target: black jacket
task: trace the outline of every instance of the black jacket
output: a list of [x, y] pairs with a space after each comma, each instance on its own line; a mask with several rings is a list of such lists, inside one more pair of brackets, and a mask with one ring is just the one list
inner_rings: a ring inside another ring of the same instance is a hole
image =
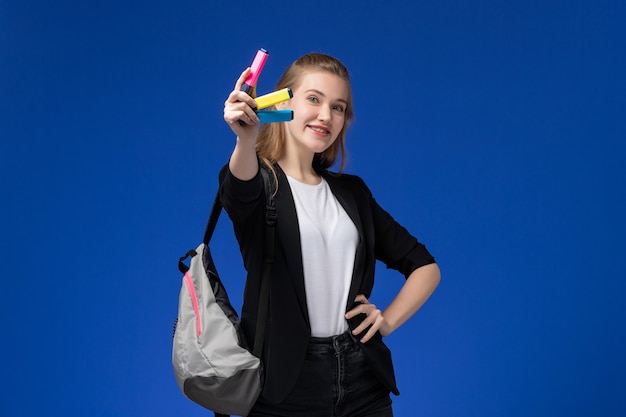
[[[283, 171], [276, 165], [279, 183], [275, 201], [277, 215], [275, 261], [272, 269], [268, 326], [266, 332], [264, 353], [265, 379], [262, 395], [267, 402], [277, 403], [283, 400], [294, 386], [305, 357], [310, 335], [310, 329], [307, 308], [299, 230], [295, 206], [288, 181]], [[346, 311], [351, 310], [356, 295], [363, 294], [369, 298], [374, 282], [376, 260], [380, 260], [390, 268], [397, 270], [407, 277], [418, 267], [436, 262], [426, 248], [411, 235], [377, 204], [366, 185], [359, 177], [345, 174], [337, 175], [324, 171], [319, 173], [325, 178], [334, 194], [356, 226], [359, 236], [353, 275]], [[220, 175], [220, 199], [232, 222], [248, 275], [245, 288], [241, 319], [242, 327], [249, 344], [253, 345], [263, 260], [265, 220], [265, 196], [261, 174], [248, 181], [237, 180], [226, 167]], [[394, 394], [398, 395], [390, 352], [379, 334], [361, 346], [372, 370]], [[356, 317], [348, 323], [353, 330], [364, 317]]]

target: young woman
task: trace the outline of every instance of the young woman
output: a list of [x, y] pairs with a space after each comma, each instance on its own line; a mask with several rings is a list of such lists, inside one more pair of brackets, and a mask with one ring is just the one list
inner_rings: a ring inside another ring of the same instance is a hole
[[[275, 107], [294, 110], [292, 122], [260, 125], [253, 98], [239, 90], [250, 69], [242, 73], [225, 103], [224, 118], [237, 137], [234, 150], [220, 180], [222, 202], [233, 223], [248, 274], [241, 317], [243, 330], [251, 345], [254, 340], [259, 283], [263, 263], [265, 219], [265, 196], [260, 169], [268, 169], [277, 186], [275, 201], [277, 215], [275, 261], [272, 268], [269, 315], [263, 358], [265, 369], [264, 389], [249, 417], [392, 417], [390, 393], [398, 394], [390, 354], [382, 339], [398, 328], [424, 304], [439, 283], [440, 273], [434, 259], [424, 246], [377, 204], [364, 182], [356, 176], [343, 174], [346, 130], [353, 116], [352, 97], [348, 71], [340, 61], [327, 55], [311, 52], [289, 65], [275, 89], [292, 88], [294, 98]], [[391, 304], [383, 311], [369, 301], [374, 282], [374, 270], [377, 259], [406, 276], [405, 283]], [[327, 171], [341, 154], [340, 174]]]

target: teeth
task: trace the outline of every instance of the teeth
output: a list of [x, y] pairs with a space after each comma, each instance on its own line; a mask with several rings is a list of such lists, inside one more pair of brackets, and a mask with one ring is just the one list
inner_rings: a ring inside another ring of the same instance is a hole
[[315, 127], [311, 127], [312, 130], [322, 133], [328, 133], [328, 131], [327, 130]]

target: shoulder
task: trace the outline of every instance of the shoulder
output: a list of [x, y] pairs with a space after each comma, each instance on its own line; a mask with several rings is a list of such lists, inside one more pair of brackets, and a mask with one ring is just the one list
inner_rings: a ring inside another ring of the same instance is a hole
[[357, 175], [344, 173], [337, 173], [329, 171], [324, 171], [326, 172], [320, 173], [333, 189], [339, 188], [348, 191], [353, 194], [360, 195], [367, 197], [371, 197], [371, 192], [369, 188], [361, 177]]

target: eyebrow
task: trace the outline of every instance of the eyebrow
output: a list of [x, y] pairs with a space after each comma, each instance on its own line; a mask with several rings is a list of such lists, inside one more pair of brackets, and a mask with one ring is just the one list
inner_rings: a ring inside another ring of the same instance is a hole
[[[309, 89], [304, 92], [306, 93], [313, 92], [324, 97], [326, 97], [325, 94], [320, 91], [316, 89]], [[335, 101], [340, 102], [341, 102], [347, 105], [347, 100], [343, 99], [344, 98], [340, 98]]]

